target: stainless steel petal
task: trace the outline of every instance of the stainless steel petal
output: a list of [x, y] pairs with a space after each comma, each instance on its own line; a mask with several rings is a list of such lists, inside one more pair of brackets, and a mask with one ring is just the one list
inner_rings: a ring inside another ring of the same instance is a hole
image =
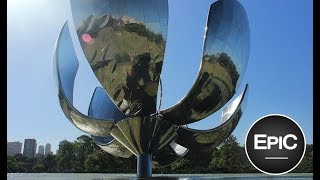
[[189, 149], [180, 145], [180, 144], [175, 143], [177, 142], [172, 142], [170, 145], [170, 146], [173, 150], [178, 156], [182, 157], [186, 155], [187, 152], [188, 154]]
[[[91, 100], [88, 112], [88, 116], [93, 118], [104, 119], [109, 119], [115, 121], [113, 122], [117, 122], [120, 120], [127, 118], [115, 105], [110, 98], [104, 89], [98, 86], [95, 90]], [[109, 153], [116, 156], [121, 157], [127, 158], [133, 155], [133, 153], [131, 152], [124, 146], [112, 137], [111, 135], [106, 137], [96, 136], [91, 135], [91, 137], [96, 143], [100, 148]]]
[[118, 108], [113, 102], [110, 98], [108, 94], [106, 93], [105, 89], [101, 88], [102, 87], [97, 87], [95, 90], [90, 103], [88, 111], [88, 116], [91, 117], [99, 119], [107, 119], [114, 120], [114, 122], [117, 122], [123, 119], [127, 118]]
[[128, 158], [132, 156], [134, 154], [130, 151], [124, 146], [116, 140], [115, 140], [111, 142], [107, 145], [100, 145], [98, 144], [99, 147], [105, 151], [111, 154], [119, 157]]
[[163, 62], [167, 32], [168, 18], [168, 5], [167, 0], [107, 0], [103, 1], [97, 0], [71, 0], [72, 13], [78, 37], [84, 53], [90, 65], [99, 81], [122, 112], [129, 116], [146, 116], [155, 113], [159, 80]]
[[139, 153], [136, 147], [132, 145], [132, 141], [129, 141], [119, 128], [116, 125], [112, 130], [111, 135], [124, 146], [131, 152], [136, 156], [140, 155], [139, 154]]
[[65, 22], [57, 40], [54, 57], [54, 75], [56, 79], [58, 90], [58, 94], [61, 107], [63, 111], [66, 116], [76, 127], [85, 132], [93, 135], [102, 136], [108, 136], [111, 129], [113, 128], [114, 124], [112, 120], [100, 119], [91, 118], [85, 115], [80, 112], [74, 107], [72, 103], [73, 99], [73, 89], [75, 76], [79, 65], [77, 59], [73, 46], [67, 22]]
[[136, 117], [130, 118], [120, 121], [116, 124], [116, 128], [111, 131], [111, 135], [125, 146], [132, 152], [136, 155], [144, 154], [149, 153], [147, 154], [152, 154], [161, 149], [165, 146], [171, 143], [177, 136], [176, 131], [177, 127], [170, 122], [162, 119], [161, 117], [157, 117], [153, 116], [149, 117]]
[[202, 119], [217, 111], [229, 101], [235, 93], [240, 83], [248, 62], [250, 38], [248, 19], [245, 11], [241, 4], [235, 0], [219, 0], [211, 5], [208, 17], [201, 66], [198, 76], [191, 89], [188, 93], [179, 103], [168, 109], [161, 111], [165, 120], [166, 119], [180, 125], [191, 123]]
[[108, 136], [104, 137], [91, 135], [91, 137], [95, 142], [96, 144], [100, 145], [104, 145], [104, 146], [109, 144], [114, 141], [114, 138], [112, 136]]
[[[240, 96], [239, 96], [223, 111], [223, 115], [222, 119], [224, 122], [219, 126], [215, 128], [207, 130], [198, 130], [192, 129], [185, 127], [180, 127], [177, 132], [178, 132], [178, 136], [175, 142], [185, 147], [190, 149], [192, 151], [200, 151], [207, 150], [218, 145], [224, 141], [233, 131], [237, 125], [240, 119], [245, 107], [248, 91], [248, 85], [246, 85], [245, 89]], [[226, 117], [228, 119], [225, 121]]]
[[154, 154], [153, 155], [152, 159], [154, 168], [166, 167], [170, 165], [178, 160], [184, 156], [184, 155], [190, 150], [174, 142], [173, 142], [169, 145], [168, 145], [159, 151]]

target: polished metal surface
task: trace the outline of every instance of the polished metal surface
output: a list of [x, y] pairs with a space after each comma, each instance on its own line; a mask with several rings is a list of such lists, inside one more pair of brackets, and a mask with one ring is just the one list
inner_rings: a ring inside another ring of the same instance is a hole
[[235, 0], [220, 0], [211, 5], [208, 18], [204, 44], [201, 67], [197, 78], [188, 94], [177, 104], [172, 107], [162, 111], [164, 118], [176, 124], [182, 125], [191, 123], [202, 119], [210, 115], [218, 110], [228, 102], [234, 95], [240, 83], [248, 62], [250, 40], [248, 19], [245, 11], [241, 4]]
[[114, 121], [115, 123], [123, 119], [127, 118], [117, 107], [110, 98], [109, 96], [103, 88], [99, 87], [97, 87], [94, 92], [92, 97], [91, 100], [88, 111], [88, 116], [91, 117], [101, 119], [109, 119]]
[[119, 157], [128, 158], [132, 156], [134, 154], [131, 152], [124, 146], [119, 142], [116, 140], [114, 140], [107, 145], [102, 145], [98, 144], [99, 147], [105, 151], [111, 154]]
[[248, 93], [248, 87], [222, 111], [221, 125], [208, 130], [199, 130], [188, 128], [187, 124], [195, 122], [209, 116], [224, 106], [235, 94], [240, 84], [248, 62], [250, 39], [250, 33], [247, 14], [241, 4], [235, 0], [219, 0], [212, 4], [209, 11], [203, 49], [201, 66], [197, 77], [191, 89], [183, 99], [175, 105], [167, 109], [160, 111], [161, 101], [158, 110], [156, 110], [157, 96], [165, 50], [168, 24], [168, 0], [71, 0], [71, 9], [76, 33], [83, 52], [94, 73], [102, 86], [95, 89], [89, 107], [87, 116], [78, 111], [73, 105], [73, 89], [75, 77], [79, 66], [67, 22], [64, 25], [59, 35], [55, 49], [54, 60], [54, 71], [58, 89], [58, 94], [61, 107], [66, 116], [76, 127], [90, 135], [97, 145], [105, 151], [113, 155], [126, 158], [131, 157], [133, 154], [138, 157], [138, 177], [151, 177], [151, 160], [153, 167], [165, 167], [175, 162], [189, 152], [199, 152], [208, 150], [221, 144], [235, 129], [244, 110]]
[[91, 135], [91, 137], [95, 142], [97, 145], [105, 146], [109, 144], [115, 140], [112, 136], [108, 136], [104, 137]]
[[156, 168], [164, 167], [168, 166], [172, 164], [184, 156], [184, 155], [190, 150], [178, 144], [173, 141], [173, 142], [162, 149], [154, 153], [153, 156], [152, 160], [153, 162], [153, 167]]
[[145, 154], [152, 154], [163, 147], [171, 143], [175, 139], [177, 135], [176, 130], [176, 126], [170, 122], [165, 120], [160, 117], [152, 116], [148, 117], [136, 117], [130, 118], [120, 121], [116, 124], [116, 128], [112, 129], [111, 135], [125, 146], [132, 152], [136, 155]]
[[122, 132], [116, 125], [112, 130], [111, 134], [112, 134], [113, 137], [125, 147], [133, 154], [138, 157], [139, 153], [136, 147], [131, 144], [133, 142], [130, 142]]
[[90, 65], [99, 81], [122, 112], [129, 116], [146, 116], [156, 112], [156, 102], [159, 82], [164, 56], [168, 22], [168, 0], [107, 0], [103, 1], [97, 0], [71, 0], [72, 13], [78, 37], [84, 53]]
[[[245, 90], [233, 101], [236, 103], [231, 103], [224, 111], [222, 119], [226, 119], [224, 116], [230, 117], [219, 126], [212, 129], [206, 130], [197, 130], [185, 127], [180, 127], [177, 132], [178, 136], [175, 142], [185, 147], [190, 149], [190, 151], [204, 151], [215, 147], [223, 142], [233, 131], [237, 125], [243, 113], [245, 107], [248, 91], [248, 85], [246, 85]], [[228, 109], [230, 111], [227, 114]]]
[[147, 178], [152, 177], [152, 155], [150, 154], [142, 154], [137, 157], [137, 177], [140, 178], [144, 179]]
[[[88, 115], [89, 117], [103, 119], [109, 119], [115, 121], [113, 122], [117, 122], [120, 120], [127, 118], [115, 105], [110, 98], [104, 89], [100, 87], [97, 87], [94, 92], [89, 106]], [[116, 156], [121, 157], [127, 158], [132, 156], [133, 155], [129, 150], [116, 140], [110, 135], [105, 137], [91, 135], [91, 137], [96, 143], [100, 148], [109, 153]]]
[[74, 79], [79, 65], [77, 59], [73, 46], [67, 22], [66, 21], [59, 35], [55, 49], [54, 62], [54, 72], [58, 89], [58, 94], [61, 107], [63, 111], [66, 116], [76, 127], [85, 132], [93, 135], [102, 136], [106, 136], [110, 135], [110, 132], [114, 125], [113, 120], [101, 119], [92, 118], [85, 115], [78, 111], [72, 104], [73, 100], [73, 93]]
[[173, 141], [170, 145], [170, 146], [178, 156], [182, 157], [190, 150], [188, 149], [187, 148], [180, 145]]

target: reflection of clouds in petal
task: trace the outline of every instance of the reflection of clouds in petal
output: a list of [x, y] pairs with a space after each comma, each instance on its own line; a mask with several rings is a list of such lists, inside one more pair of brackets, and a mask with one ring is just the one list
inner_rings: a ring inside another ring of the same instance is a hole
[[146, 24], [146, 26], [150, 31], [155, 33], [156, 34], [161, 34], [162, 28], [161, 30], [160, 23], [158, 22], [146, 22], [145, 26]]

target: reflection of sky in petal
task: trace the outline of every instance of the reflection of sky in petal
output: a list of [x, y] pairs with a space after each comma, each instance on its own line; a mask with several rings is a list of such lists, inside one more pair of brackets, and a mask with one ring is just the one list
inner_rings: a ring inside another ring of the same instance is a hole
[[188, 150], [188, 149], [174, 142], [173, 142], [170, 144], [173, 149], [176, 153], [177, 154], [181, 156], [185, 154]]
[[[59, 39], [59, 46], [57, 46], [56, 55], [57, 66], [56, 64], [55, 68], [59, 68], [56, 70], [58, 71], [57, 76], [58, 76], [63, 90], [66, 96], [70, 103], [74, 102], [73, 101], [73, 93], [74, 79], [79, 66], [79, 64], [77, 60], [76, 54], [74, 50], [68, 26], [65, 24], [61, 32]], [[60, 59], [70, 59], [67, 61], [63, 61]]]
[[156, 34], [160, 34], [161, 33], [161, 29], [160, 24], [159, 22], [146, 22], [145, 24], [147, 28], [154, 32]]
[[96, 142], [100, 145], [106, 145], [108, 144], [113, 140], [115, 139], [111, 136], [104, 137], [96, 136], [91, 135], [91, 138], [93, 138], [95, 142]]
[[98, 16], [109, 14], [113, 17], [118, 19], [123, 17], [128, 16], [134, 19], [139, 22], [144, 22], [149, 29], [153, 32], [161, 34], [166, 41], [168, 22], [168, 4], [167, 0], [138, 0], [134, 1], [128, 0], [71, 0], [71, 4], [73, 17], [76, 29], [78, 28], [87, 17], [91, 15]]
[[127, 117], [116, 107], [116, 106], [109, 96], [104, 88], [98, 87], [97, 87], [91, 100], [90, 106], [89, 107], [88, 116], [99, 119], [104, 119], [113, 120], [116, 122], [125, 118]]
[[[234, 113], [239, 106], [240, 104], [241, 99], [242, 99], [245, 92], [243, 92], [235, 99], [222, 111], [222, 115], [221, 119], [222, 123], [226, 122]], [[244, 100], [242, 105], [246, 103], [246, 100]]]
[[144, 19], [143, 8], [142, 8], [138, 6], [137, 7], [137, 2], [135, 1], [129, 1], [131, 0], [127, 1], [128, 15], [128, 16], [133, 18], [137, 20], [138, 21], [144, 21]]
[[160, 21], [159, 19], [159, 15], [158, 11], [157, 4], [156, 0], [143, 0], [143, 8], [145, 20], [146, 22], [151, 21]]
[[240, 75], [239, 79], [237, 83], [237, 88], [240, 83], [247, 65], [247, 61], [249, 53], [249, 44], [250, 42], [248, 24], [245, 12], [240, 8], [239, 8], [237, 3], [231, 3], [227, 1], [223, 1], [224, 5], [224, 8], [218, 8], [218, 6], [212, 6], [208, 20], [206, 37], [203, 54], [207, 54], [210, 55], [224, 52], [229, 55], [236, 66], [237, 70]]

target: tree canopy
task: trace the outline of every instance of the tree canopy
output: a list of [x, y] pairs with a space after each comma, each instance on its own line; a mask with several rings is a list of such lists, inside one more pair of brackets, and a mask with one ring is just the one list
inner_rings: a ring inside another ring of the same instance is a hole
[[[85, 173], [136, 173], [136, 157], [133, 156], [127, 159], [113, 156], [99, 148], [89, 136], [82, 135], [73, 142], [67, 142], [61, 145], [57, 155], [48, 155], [43, 157], [33, 158], [28, 158], [20, 154], [13, 156], [7, 156], [7, 173], [58, 173], [62, 172]], [[255, 173], [259, 172], [251, 164], [247, 158], [244, 147], [239, 145], [235, 136], [231, 135], [220, 146], [201, 153], [194, 153], [190, 152], [184, 157], [169, 166], [162, 168], [157, 168], [152, 171], [155, 173], [181, 173], [185, 174], [190, 173]], [[307, 145], [305, 155], [302, 162], [292, 171], [296, 173], [308, 173], [313, 172], [313, 145]]]

